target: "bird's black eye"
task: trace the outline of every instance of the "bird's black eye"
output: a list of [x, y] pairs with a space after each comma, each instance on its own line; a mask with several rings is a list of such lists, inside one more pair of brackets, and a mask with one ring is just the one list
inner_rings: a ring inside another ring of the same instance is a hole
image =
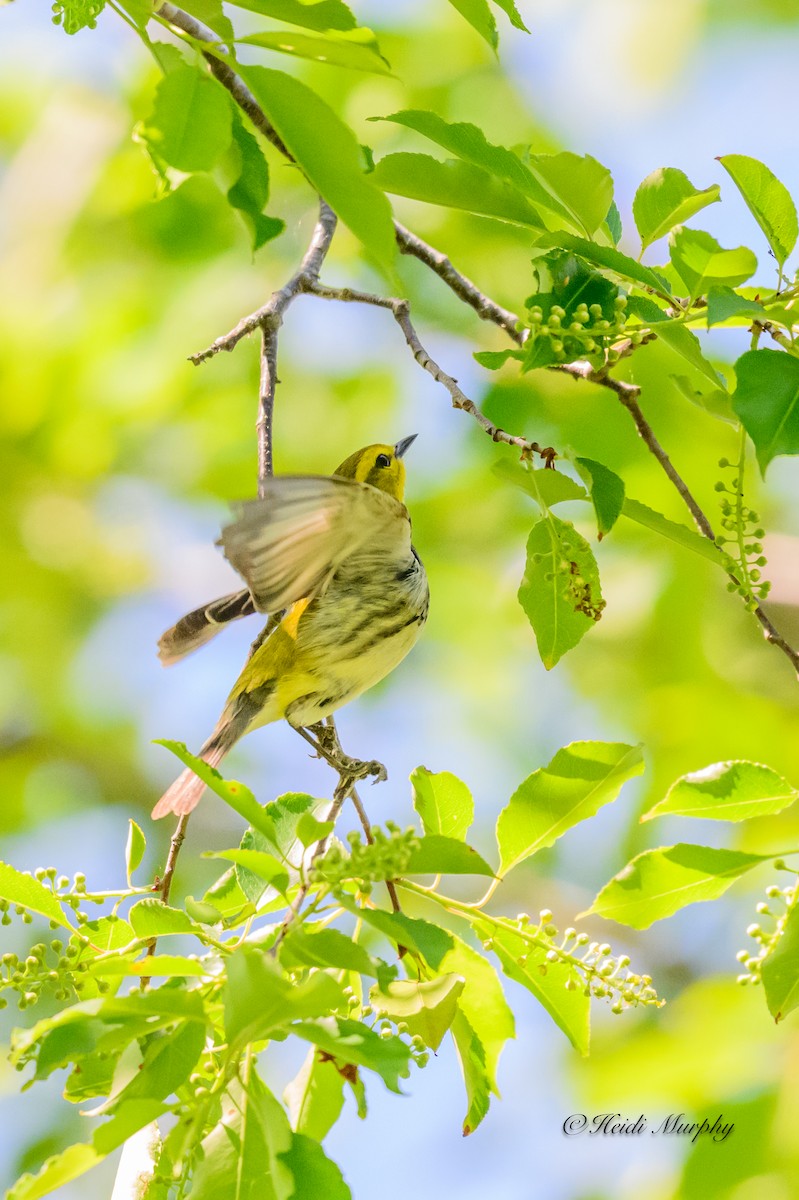
[[377, 456], [376, 461], [376, 466], [379, 468], [385, 468], [389, 467], [391, 461], [389, 456], [382, 453]]

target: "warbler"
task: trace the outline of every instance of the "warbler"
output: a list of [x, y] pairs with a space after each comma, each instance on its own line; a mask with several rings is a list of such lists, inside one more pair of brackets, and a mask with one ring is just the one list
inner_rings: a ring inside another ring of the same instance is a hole
[[[218, 544], [248, 586], [186, 615], [159, 640], [159, 655], [165, 664], [175, 662], [213, 637], [227, 622], [253, 612], [284, 613], [278, 624], [251, 656], [234, 685], [215, 728], [200, 750], [200, 757], [215, 767], [242, 736], [260, 726], [285, 718], [296, 729], [314, 725], [388, 675], [415, 645], [428, 615], [429, 591], [425, 570], [411, 542], [411, 522], [403, 501], [406, 475], [403, 458], [415, 435], [394, 444], [372, 444], [348, 457], [331, 476], [278, 476], [267, 479], [262, 498], [238, 505], [236, 520], [224, 528]], [[154, 806], [153, 818], [191, 812], [201, 797], [206, 785], [187, 768]]]

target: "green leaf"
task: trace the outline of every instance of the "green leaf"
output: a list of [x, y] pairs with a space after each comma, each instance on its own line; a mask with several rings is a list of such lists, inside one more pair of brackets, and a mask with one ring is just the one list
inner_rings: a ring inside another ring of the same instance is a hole
[[[588, 1055], [590, 1031], [590, 997], [584, 994], [584, 985], [575, 968], [561, 961], [552, 964], [546, 960], [546, 952], [543, 948], [532, 946], [516, 934], [483, 921], [475, 924], [478, 935], [491, 941], [493, 952], [498, 956], [504, 973], [527, 989], [541, 1004], [579, 1052]], [[567, 982], [577, 986], [570, 989], [566, 987]]]
[[281, 1160], [292, 1170], [294, 1177], [294, 1189], [292, 1193], [292, 1200], [319, 1200], [320, 1196], [327, 1200], [352, 1200], [352, 1195], [337, 1165], [328, 1158], [321, 1146], [314, 1138], [297, 1133], [293, 1136], [290, 1148], [281, 1154]]
[[622, 512], [624, 516], [714, 563], [717, 567], [724, 564], [721, 553], [714, 543], [689, 527], [673, 521], [638, 501], [628, 498], [624, 501]]
[[606, 218], [606, 224], [614, 245], [617, 246], [622, 237], [623, 231], [621, 218], [615, 199], [611, 204], [609, 211]]
[[565, 233], [547, 233], [537, 237], [537, 245], [552, 248], [561, 248], [575, 253], [595, 266], [654, 291], [667, 299], [672, 293], [666, 278], [613, 247], [601, 245], [583, 238]]
[[330, 30], [344, 31], [354, 29], [357, 23], [354, 16], [343, 0], [230, 0], [236, 7], [278, 19], [290, 24], [321, 31]]
[[292, 1025], [290, 1032], [318, 1047], [338, 1061], [368, 1068], [380, 1075], [389, 1090], [400, 1093], [399, 1080], [409, 1075], [410, 1049], [400, 1037], [381, 1038], [376, 1032], [358, 1021], [330, 1016], [312, 1021], [303, 1021]]
[[366, 250], [380, 266], [390, 271], [395, 258], [395, 237], [390, 205], [371, 175], [364, 174], [362, 152], [354, 134], [319, 96], [304, 84], [283, 72], [259, 66], [239, 67], [240, 72], [279, 135], [311, 183], [361, 242]]
[[[241, 849], [245, 851], [277, 852], [277, 856], [288, 870], [289, 882], [295, 882], [298, 877], [298, 870], [305, 848], [297, 835], [298, 824], [303, 815], [329, 809], [329, 802], [303, 793], [287, 793], [266, 805], [262, 811], [265, 822], [260, 829], [248, 829], [242, 837]], [[237, 880], [248, 899], [262, 908], [269, 904], [279, 890], [272, 884], [272, 891], [264, 889], [262, 877], [242, 863], [236, 866]], [[266, 837], [262, 831], [268, 827], [272, 832]]]
[[452, 1023], [451, 1030], [463, 1077], [467, 1096], [467, 1111], [462, 1128], [463, 1136], [467, 1136], [475, 1130], [486, 1116], [490, 1105], [491, 1083], [486, 1063], [486, 1051], [481, 1041], [462, 1011], [457, 1011]]
[[450, 772], [434, 773], [421, 766], [415, 769], [410, 776], [413, 792], [413, 805], [420, 817], [426, 834], [441, 834], [449, 838], [464, 840], [474, 818], [474, 801], [466, 784]]
[[6, 1194], [5, 1200], [38, 1200], [79, 1177], [103, 1160], [105, 1156], [97, 1152], [91, 1145], [80, 1143], [71, 1146], [59, 1154], [47, 1159], [36, 1177], [25, 1173]]
[[528, 539], [526, 568], [518, 593], [518, 599], [534, 630], [540, 656], [545, 667], [550, 670], [568, 650], [573, 648], [600, 618], [604, 604], [601, 594], [598, 569], [589, 545], [571, 525], [550, 514], [534, 526]]
[[335, 823], [331, 821], [319, 821], [309, 813], [305, 812], [300, 816], [296, 826], [297, 837], [304, 847], [312, 846], [328, 836], [332, 832]]
[[678, 226], [669, 236], [671, 262], [694, 298], [703, 294], [711, 283], [723, 283], [731, 287], [737, 286], [750, 278], [757, 268], [757, 259], [751, 250], [743, 246], [729, 250], [723, 249], [713, 237], [705, 232]]
[[768, 320], [768, 313], [761, 303], [741, 297], [729, 287], [721, 286], [716, 286], [709, 289], [707, 296], [707, 328], [738, 317], [743, 317], [749, 322], [753, 319]]
[[781, 776], [767, 766], [747, 761], [727, 761], [713, 764], [701, 770], [683, 776], [670, 787], [665, 798], [641, 817], [642, 821], [666, 814], [735, 821], [777, 814], [799, 799], [799, 793]]
[[396, 980], [384, 986], [377, 984], [370, 989], [369, 1000], [378, 1016], [387, 1016], [397, 1023], [406, 1022], [411, 1035], [420, 1035], [428, 1047], [437, 1051], [454, 1018], [458, 1005], [458, 1001], [466, 982], [456, 974], [444, 974], [430, 981]]
[[511, 184], [470, 163], [458, 160], [441, 161], [425, 154], [400, 152], [386, 155], [377, 162], [370, 178], [385, 191], [448, 208], [454, 208], [538, 229], [544, 228], [535, 209], [518, 189]]
[[737, 386], [732, 398], [733, 407], [754, 444], [761, 473], [765, 474], [767, 466], [776, 456], [799, 454], [799, 359], [784, 352], [767, 349], [746, 351], [735, 363]]
[[131, 876], [141, 864], [146, 848], [146, 839], [140, 827], [133, 819], [129, 819], [129, 828], [125, 855], [127, 884], [131, 887]]
[[60, 903], [52, 891], [29, 874], [20, 872], [10, 865], [0, 862], [0, 897], [13, 905], [19, 905], [30, 911], [46, 917], [64, 928], [74, 930], [65, 915]]
[[232, 133], [231, 103], [225, 90], [212, 76], [199, 68], [183, 64], [166, 74], [158, 84], [153, 111], [143, 130], [143, 135], [156, 154], [170, 166], [186, 172], [207, 171], [216, 165], [231, 143]]
[[292, 984], [268, 953], [243, 945], [235, 950], [228, 960], [228, 974], [224, 990], [225, 1034], [228, 1042], [239, 1046], [266, 1037], [273, 1030], [287, 1025], [297, 1019], [319, 1016], [346, 1003], [341, 986], [329, 975], [320, 970], [298, 984]]
[[459, 158], [507, 183], [520, 192], [536, 207], [556, 216], [559, 224], [565, 223], [579, 230], [580, 226], [564, 204], [543, 184], [512, 150], [490, 143], [481, 129], [472, 123], [449, 123], [435, 113], [421, 110], [403, 110], [386, 117], [371, 119], [388, 121], [410, 128], [454, 154]]
[[777, 855], [759, 855], [698, 845], [683, 843], [645, 851], [634, 858], [599, 892], [591, 907], [582, 916], [596, 914], [640, 930], [692, 903], [715, 899], [722, 895], [736, 879], [762, 862], [774, 859]]
[[625, 486], [623, 481], [616, 473], [597, 461], [583, 457], [578, 457], [574, 460], [576, 468], [588, 487], [596, 515], [599, 541], [612, 529], [621, 513], [625, 497]]
[[489, 370], [498, 370], [510, 360], [523, 361], [525, 356], [522, 351], [516, 350], [504, 350], [500, 351], [481, 351], [473, 353], [473, 358], [481, 365]]
[[530, 32], [525, 25], [519, 13], [514, 0], [492, 0], [496, 5], [505, 12], [514, 27], [524, 32]]
[[703, 190], [696, 189], [684, 173], [676, 168], [659, 168], [646, 177], [637, 189], [633, 202], [633, 215], [642, 243], [643, 250], [702, 209], [720, 200], [720, 186], [715, 184]]
[[124, 0], [124, 3], [120, 1], [120, 6], [131, 18], [138, 29], [144, 29], [152, 16], [154, 9], [154, 4], [153, 0]]
[[195, 959], [171, 955], [154, 955], [134, 961], [127, 958], [110, 959], [98, 962], [91, 967], [91, 974], [97, 976], [145, 976], [154, 978], [163, 977], [201, 977], [210, 974], [209, 969]]
[[296, 1194], [293, 1172], [282, 1156], [290, 1150], [293, 1136], [284, 1109], [262, 1082], [251, 1066], [242, 1085], [235, 1079], [223, 1097], [221, 1120], [203, 1140], [199, 1160], [192, 1179], [191, 1192], [192, 1200], [287, 1200]]
[[256, 139], [248, 130], [235, 109], [233, 125], [233, 141], [239, 156], [239, 171], [236, 181], [227, 192], [228, 203], [239, 211], [251, 234], [253, 252], [281, 233], [285, 227], [284, 221], [263, 214], [269, 195], [269, 172], [267, 162]]
[[406, 875], [429, 874], [463, 874], [480, 875], [493, 877], [494, 871], [476, 851], [461, 840], [436, 834], [431, 834], [422, 838], [418, 848], [414, 850], [403, 872]]
[[131, 1081], [120, 1094], [119, 1100], [165, 1100], [186, 1082], [204, 1049], [206, 1036], [206, 1025], [197, 1021], [186, 1021], [176, 1030], [171, 1030], [153, 1036], [148, 1042], [141, 1065]]
[[452, 935], [431, 922], [418, 918], [411, 918], [402, 913], [395, 913], [380, 909], [360, 908], [343, 893], [337, 897], [340, 904], [367, 924], [377, 929], [397, 947], [404, 946], [410, 953], [424, 957], [437, 971], [444, 957], [452, 947]]
[[320, 1058], [315, 1049], [311, 1048], [298, 1074], [285, 1089], [284, 1098], [287, 1105], [292, 1126], [295, 1131], [321, 1142], [339, 1118], [344, 1104], [344, 1080], [334, 1062]]
[[[271, 854], [264, 851], [238, 848], [224, 851], [210, 852], [206, 856], [216, 858], [225, 859], [230, 861], [274, 887], [280, 894], [285, 896], [289, 883], [289, 873], [283, 864]], [[263, 887], [258, 890], [258, 899], [263, 891]]]
[[761, 971], [762, 982], [769, 1011], [777, 1023], [799, 1006], [799, 910], [795, 904], [788, 913], [780, 936], [763, 960]]
[[128, 920], [138, 938], [155, 938], [168, 935], [191, 934], [204, 937], [207, 932], [187, 915], [183, 910], [170, 907], [158, 899], [149, 897], [136, 902], [129, 911]]
[[628, 301], [628, 312], [637, 316], [644, 322], [652, 327], [660, 340], [692, 366], [716, 389], [723, 385], [723, 379], [704, 356], [698, 339], [692, 330], [670, 319], [667, 315], [657, 304], [645, 297], [631, 296]]
[[498, 35], [495, 21], [487, 0], [449, 0], [450, 4], [458, 11], [492, 49], [496, 49], [498, 42]]
[[262, 807], [256, 800], [252, 792], [239, 782], [226, 780], [218, 771], [188, 751], [183, 743], [165, 739], [155, 739], [154, 744], [161, 745], [170, 751], [186, 766], [190, 767], [206, 784], [213, 791], [250, 824], [271, 840], [275, 836], [274, 826]]
[[644, 764], [640, 746], [587, 741], [573, 743], [559, 750], [548, 765], [535, 771], [520, 785], [499, 817], [497, 824], [497, 841], [501, 858], [500, 870], [503, 875], [519, 863], [541, 849], [550, 846], [571, 827], [595, 814], [602, 806], [617, 797], [624, 783], [643, 772]]
[[767, 167], [757, 159], [742, 155], [719, 156], [718, 160], [729, 174], [764, 233], [781, 270], [795, 246], [799, 230], [796, 207], [787, 189]]
[[315, 929], [306, 922], [291, 929], [281, 946], [280, 955], [281, 962], [290, 970], [300, 967], [328, 967], [355, 972], [376, 977], [385, 965], [372, 958], [362, 945], [335, 928]]
[[359, 27], [347, 32], [331, 32], [324, 35], [297, 33], [283, 30], [261, 32], [236, 39], [239, 44], [251, 45], [354, 70], [387, 75], [391, 73], [389, 65], [380, 53], [376, 37], [370, 28]]
[[567, 210], [588, 238], [598, 230], [605, 220], [613, 200], [613, 181], [609, 170], [590, 155], [580, 156], [567, 151], [555, 154], [530, 156], [527, 164], [533, 173]]
[[493, 965], [481, 954], [454, 934], [450, 934], [450, 944], [444, 953], [425, 957], [434, 970], [453, 973], [465, 979], [465, 986], [458, 1003], [458, 1010], [451, 1029], [462, 1067], [469, 1105], [464, 1124], [464, 1134], [473, 1132], [488, 1109], [491, 1093], [499, 1096], [496, 1075], [499, 1057], [507, 1040], [515, 1036], [514, 1020]]
[[553, 505], [572, 500], [587, 500], [588, 496], [585, 490], [569, 476], [554, 469], [537, 469], [530, 466], [523, 466], [503, 458], [494, 465], [494, 473], [512, 483], [528, 494], [538, 505], [544, 513]]

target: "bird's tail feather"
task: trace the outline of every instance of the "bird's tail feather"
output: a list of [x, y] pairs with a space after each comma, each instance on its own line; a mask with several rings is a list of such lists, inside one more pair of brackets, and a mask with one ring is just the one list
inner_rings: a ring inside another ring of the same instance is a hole
[[[186, 768], [170, 786], [154, 807], [151, 814], [152, 818], [157, 820], [171, 813], [181, 816], [188, 814], [196, 807], [206, 788], [205, 782], [198, 777], [191, 768]], [[201, 748], [199, 756], [210, 766], [217, 767], [241, 733], [235, 729], [234, 723], [228, 720], [220, 723], [211, 736]]]
[[241, 617], [251, 615], [256, 611], [251, 594], [247, 589], [226, 595], [187, 614], [161, 636], [158, 643], [159, 659], [164, 666], [172, 665], [211, 640], [226, 624]]

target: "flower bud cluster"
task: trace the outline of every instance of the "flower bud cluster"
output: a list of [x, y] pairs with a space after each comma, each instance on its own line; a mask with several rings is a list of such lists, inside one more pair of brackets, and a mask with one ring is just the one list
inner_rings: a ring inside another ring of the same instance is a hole
[[105, 0], [61, 0], [52, 4], [51, 10], [53, 14], [52, 20], [54, 25], [63, 25], [64, 31], [68, 34], [74, 34], [85, 28], [95, 29], [97, 18], [105, 5]]
[[[32, 946], [24, 960], [14, 953], [8, 952], [0, 956], [0, 990], [11, 990], [17, 992], [17, 1002], [20, 1010], [33, 1006], [48, 991], [58, 1000], [69, 1000], [72, 995], [72, 974], [79, 948], [70, 944], [65, 950], [62, 941], [55, 939], [47, 945], [41, 942]], [[7, 1006], [7, 998], [0, 996], [0, 1009]]]
[[[630, 957], [624, 954], [614, 956], [610, 944], [592, 941], [588, 935], [569, 926], [561, 935], [553, 922], [553, 912], [544, 908], [535, 923], [528, 914], [518, 914], [512, 930], [530, 942], [530, 952], [521, 956], [516, 963], [524, 969], [534, 969], [544, 976], [551, 965], [567, 966], [570, 970], [564, 985], [569, 992], [582, 988], [584, 995], [607, 999], [616, 1015], [630, 1007], [643, 1006], [662, 1007], [666, 1001], [659, 999], [650, 976], [630, 971]], [[484, 944], [490, 950], [493, 943], [490, 937]], [[540, 959], [541, 949], [545, 950], [544, 959]]]
[[738, 592], [749, 611], [755, 611], [759, 602], [767, 598], [772, 584], [762, 578], [762, 570], [767, 564], [762, 541], [766, 531], [761, 527], [759, 514], [743, 503], [742, 466], [722, 457], [718, 464], [720, 468], [732, 470], [733, 474], [729, 482], [721, 479], [715, 483], [715, 491], [721, 495], [721, 526], [726, 532], [716, 537], [716, 544], [725, 551], [731, 561], [731, 573], [735, 574], [737, 582], [731, 580], [727, 586], [729, 592]]
[[341, 843], [334, 842], [314, 865], [313, 872], [314, 876], [334, 886], [345, 880], [354, 879], [368, 882], [390, 880], [402, 875], [406, 870], [421, 841], [417, 830], [412, 827], [402, 830], [394, 822], [386, 822], [384, 829], [377, 825], [372, 828], [373, 843], [364, 843], [360, 831], [352, 831], [347, 836], [349, 854]]
[[[624, 330], [626, 319], [627, 296], [620, 294], [615, 297], [609, 320], [601, 303], [568, 305], [566, 309], [556, 304], [550, 306], [546, 315], [535, 294], [528, 302], [528, 318], [531, 335], [528, 343], [538, 342], [542, 339], [548, 339], [550, 349], [555, 361], [566, 362], [581, 358], [600, 358], [612, 364], [619, 358], [619, 352], [609, 347], [612, 341], [618, 340]], [[641, 333], [633, 332], [629, 338], [635, 344], [641, 340]]]
[[750, 924], [745, 932], [756, 943], [757, 949], [741, 949], [736, 956], [744, 971], [737, 976], [737, 982], [742, 985], [761, 983], [762, 963], [776, 948], [783, 936], [788, 918], [799, 899], [799, 882], [791, 886], [781, 888], [775, 884], [768, 887], [765, 893], [767, 900], [757, 905], [756, 911], [759, 918], [765, 918], [770, 928], [764, 929], [760, 921]]

